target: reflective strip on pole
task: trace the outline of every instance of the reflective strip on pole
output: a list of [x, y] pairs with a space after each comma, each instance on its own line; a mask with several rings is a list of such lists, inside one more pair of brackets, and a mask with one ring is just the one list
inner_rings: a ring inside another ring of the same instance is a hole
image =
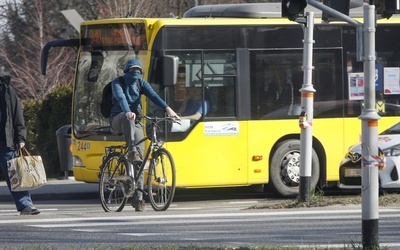
[[[313, 125], [312, 116], [311, 119], [312, 120], [308, 120], [307, 113], [308, 112], [302, 111], [299, 117], [299, 127], [303, 129], [304, 129]], [[311, 107], [313, 106], [313, 102], [314, 94], [312, 93], [301, 93], [301, 97], [303, 101], [303, 103], [307, 103], [306, 102], [308, 103], [304, 105], [307, 107]], [[306, 110], [306, 109], [302, 107], [302, 109]]]

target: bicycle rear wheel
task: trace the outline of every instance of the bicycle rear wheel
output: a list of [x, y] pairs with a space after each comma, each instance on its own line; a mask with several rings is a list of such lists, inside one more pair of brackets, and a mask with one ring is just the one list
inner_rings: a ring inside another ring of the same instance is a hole
[[100, 172], [99, 189], [99, 195], [102, 207], [107, 212], [120, 212], [124, 207], [128, 198], [126, 197], [123, 189], [129, 186], [130, 177], [128, 174], [128, 164], [127, 160], [123, 161], [119, 161], [119, 159], [124, 159], [120, 157], [122, 157], [122, 153], [116, 152], [107, 156], [107, 157], [103, 162]]
[[154, 152], [148, 172], [148, 181], [147, 179], [148, 188], [149, 200], [152, 207], [155, 211], [163, 211], [167, 210], [171, 203], [173, 199], [175, 191], [176, 179], [176, 175], [174, 162], [172, 157], [170, 153], [166, 149], [162, 148]]

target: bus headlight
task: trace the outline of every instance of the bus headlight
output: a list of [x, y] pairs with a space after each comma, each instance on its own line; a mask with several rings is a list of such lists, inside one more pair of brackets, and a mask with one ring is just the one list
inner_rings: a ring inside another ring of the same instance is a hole
[[84, 167], [85, 165], [84, 166], [83, 162], [79, 156], [73, 156], [73, 166], [76, 167]]

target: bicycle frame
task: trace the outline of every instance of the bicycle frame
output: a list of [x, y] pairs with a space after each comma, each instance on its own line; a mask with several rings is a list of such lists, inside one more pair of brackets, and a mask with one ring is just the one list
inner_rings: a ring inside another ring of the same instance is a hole
[[[146, 140], [150, 140], [150, 145], [149, 143], [148, 149], [145, 154], [142, 162], [139, 168], [135, 174], [134, 166], [131, 164], [129, 164], [129, 172], [128, 174], [133, 178], [134, 182], [134, 183], [138, 183], [139, 177], [144, 171], [146, 167], [147, 162], [150, 158], [150, 155], [155, 152], [158, 148], [162, 147], [163, 143], [162, 141], [158, 141], [157, 134], [158, 125], [156, 124], [159, 122], [156, 117], [155, 121], [151, 121], [152, 130], [152, 134], [146, 136], [140, 140], [134, 145], [135, 147], [140, 144], [145, 142]], [[126, 145], [125, 144], [123, 154], [126, 158], [126, 156], [128, 152]], [[147, 192], [141, 189], [136, 189], [139, 191], [146, 195], [147, 195]], [[149, 165], [154, 164], [155, 164], [151, 158]]]
[[[147, 150], [144, 155], [142, 163], [139, 165], [130, 164], [127, 157], [129, 150], [126, 144], [122, 145], [106, 147], [106, 154], [103, 159], [103, 162], [111, 162], [113, 158], [116, 163], [115, 169], [111, 172], [100, 172], [100, 190], [101, 204], [106, 212], [113, 211], [120, 212], [123, 208], [128, 198], [133, 197], [135, 192], [141, 192], [145, 195], [151, 195], [149, 199], [152, 206], [155, 211], [165, 211], [169, 206], [173, 198], [175, 189], [175, 168], [173, 159], [171, 155], [163, 146], [164, 142], [157, 139], [157, 132], [159, 128], [158, 123], [162, 121], [171, 121], [176, 122], [171, 118], [158, 118], [144, 117], [151, 122], [151, 131], [146, 136], [135, 143], [135, 147], [140, 144], [145, 142], [146, 140], [150, 140]], [[147, 166], [149, 170], [146, 183], [143, 177], [143, 184], [148, 186], [148, 191], [137, 184], [140, 178], [143, 173]], [[166, 177], [167, 173], [171, 173], [173, 175]], [[170, 183], [170, 187], [166, 187], [166, 183]], [[162, 161], [160, 166], [158, 160]], [[166, 162], [168, 170], [165, 169]], [[108, 166], [103, 163], [102, 166]], [[117, 188], [115, 193], [114, 188]]]

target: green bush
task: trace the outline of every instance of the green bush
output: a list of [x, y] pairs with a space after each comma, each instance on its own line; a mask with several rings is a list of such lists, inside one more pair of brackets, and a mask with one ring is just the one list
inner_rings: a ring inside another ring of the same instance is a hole
[[58, 151], [56, 131], [62, 126], [71, 124], [72, 87], [68, 86], [59, 86], [52, 91], [43, 101], [24, 100], [22, 103], [24, 111], [24, 116], [27, 129], [27, 147], [31, 154], [37, 154], [41, 155], [45, 166], [48, 177], [59, 177], [61, 172], [60, 167]]
[[41, 101], [33, 100], [23, 100], [22, 103], [21, 101], [23, 110], [25, 123], [27, 130], [27, 138], [26, 147], [31, 154], [39, 154], [36, 143], [37, 142], [38, 132], [38, 118], [37, 114], [38, 114], [41, 107], [42, 102]]

